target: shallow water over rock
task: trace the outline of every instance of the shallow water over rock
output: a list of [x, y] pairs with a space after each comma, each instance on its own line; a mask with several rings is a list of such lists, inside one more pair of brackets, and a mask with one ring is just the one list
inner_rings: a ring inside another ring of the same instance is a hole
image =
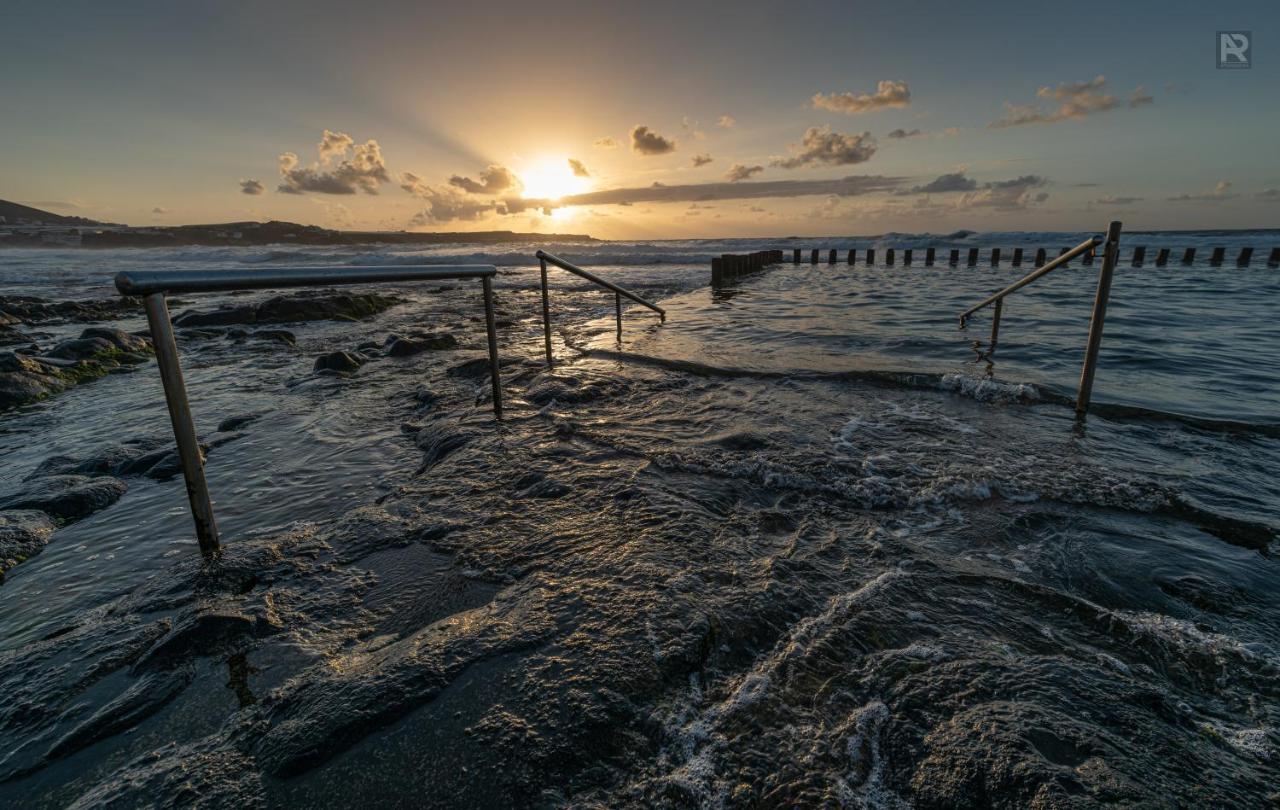
[[[1223, 353], [1212, 375], [1236, 394], [1214, 410], [1207, 379], [1152, 368], [1163, 326], [1117, 306], [1095, 396], [1121, 410], [1079, 425], [1063, 404], [1078, 366], [1068, 349], [1087, 315], [1088, 283], [1077, 275], [1021, 303], [994, 357], [975, 360], [971, 334], [955, 332], [954, 302], [1003, 279], [844, 274], [784, 266], [718, 296], [703, 288], [704, 266], [600, 269], [667, 307], [667, 324], [629, 308], [621, 345], [613, 338], [612, 299], [556, 278], [555, 369], [542, 363], [536, 272], [510, 272], [498, 284], [507, 419], [491, 418], [477, 289], [395, 289], [405, 302], [359, 323], [309, 321], [289, 326], [297, 345], [214, 334], [180, 338], [196, 419], [205, 437], [236, 436], [209, 449], [208, 470], [227, 549], [219, 566], [199, 564], [180, 481], [131, 476], [119, 501], [54, 531], [43, 551], [8, 572], [0, 634], [0, 802], [17, 806], [636, 806], [1065, 807], [1113, 803], [1251, 807], [1273, 800], [1280, 717], [1280, 577], [1273, 553], [1280, 440], [1266, 431], [1275, 385], [1247, 386], [1247, 365]], [[169, 446], [155, 367], [90, 382], [0, 421], [0, 493], [17, 492], [47, 458], [64, 455], [89, 482], [119, 476], [125, 442]], [[392, 357], [384, 348], [416, 331], [453, 336], [459, 344]], [[343, 377], [313, 373], [315, 358], [339, 350], [368, 358]], [[1147, 294], [1178, 308], [1200, 293], [1185, 275]], [[1244, 313], [1273, 276], [1252, 275], [1232, 291]], [[1183, 366], [1225, 335], [1183, 334]], [[1265, 324], [1245, 342], [1271, 340]]]

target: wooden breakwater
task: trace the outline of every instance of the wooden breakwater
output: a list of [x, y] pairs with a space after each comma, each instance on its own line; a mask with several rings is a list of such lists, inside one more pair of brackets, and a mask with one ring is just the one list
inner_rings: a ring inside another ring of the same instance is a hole
[[[1008, 252], [999, 247], [985, 248], [948, 248], [945, 256], [936, 248], [884, 248], [883, 261], [878, 263], [877, 247], [859, 249], [811, 248], [793, 248], [790, 255], [791, 263], [800, 265], [806, 256], [809, 264], [836, 264], [842, 252], [848, 265], [881, 266], [912, 266], [917, 260], [927, 267], [943, 264], [953, 267], [1000, 266], [1005, 262], [1016, 268], [1028, 264], [1038, 268], [1045, 265], [1049, 259], [1067, 252], [1068, 248], [1032, 248], [1017, 247]], [[726, 254], [712, 260], [712, 284], [719, 285], [785, 260], [786, 253], [781, 250], [765, 250], [742, 255]], [[1192, 247], [1176, 250], [1167, 247], [1156, 249], [1150, 263], [1156, 267], [1167, 267], [1173, 260], [1184, 267], [1195, 263], [1198, 248]], [[1148, 246], [1135, 246], [1119, 259], [1118, 264], [1144, 268], [1148, 263]], [[1253, 265], [1254, 247], [1242, 247], [1236, 255], [1234, 265], [1240, 269]], [[1221, 268], [1228, 260], [1226, 247], [1211, 247], [1208, 266]], [[1280, 267], [1280, 247], [1272, 247], [1268, 253], [1266, 265], [1271, 268]], [[1084, 266], [1094, 265], [1095, 251], [1089, 251], [1079, 258]]]

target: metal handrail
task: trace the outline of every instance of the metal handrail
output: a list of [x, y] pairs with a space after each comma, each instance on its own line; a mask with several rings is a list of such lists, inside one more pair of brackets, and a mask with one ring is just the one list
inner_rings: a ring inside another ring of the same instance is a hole
[[665, 321], [665, 310], [657, 305], [633, 293], [563, 259], [539, 249], [535, 255], [540, 261], [542, 305], [543, 314], [545, 351], [548, 367], [553, 366], [547, 267], [549, 263], [608, 289], [615, 293], [615, 309], [617, 325], [617, 334], [620, 341], [622, 330], [622, 317], [621, 298], [625, 297], [658, 313], [662, 321]]
[[998, 337], [1004, 297], [1029, 284], [1079, 255], [1094, 250], [1099, 244], [1103, 244], [1103, 257], [1090, 325], [1075, 407], [1078, 416], [1082, 417], [1088, 412], [1113, 275], [1118, 259], [1122, 222], [1114, 221], [1109, 224], [1104, 240], [1093, 236], [1074, 248], [1064, 252], [1057, 258], [962, 313], [960, 317], [960, 329], [965, 328], [967, 318], [978, 310], [991, 304], [995, 304], [988, 357], [994, 351]]
[[169, 293], [206, 292], [434, 280], [478, 278], [481, 282], [484, 302], [494, 410], [496, 417], [502, 418], [502, 401], [491, 281], [497, 272], [493, 265], [283, 268], [225, 271], [125, 271], [115, 277], [115, 286], [122, 295], [142, 296], [156, 355], [200, 549], [207, 558], [215, 557], [221, 547], [197, 437], [165, 295]]
[[960, 315], [960, 324], [963, 328], [968, 317], [977, 311], [991, 304], [998, 302], [1011, 293], [1031, 283], [1055, 269], [1068, 263], [1074, 258], [1095, 248], [1102, 243], [1102, 238], [1092, 237], [1069, 250], [1000, 291], [967, 310]]

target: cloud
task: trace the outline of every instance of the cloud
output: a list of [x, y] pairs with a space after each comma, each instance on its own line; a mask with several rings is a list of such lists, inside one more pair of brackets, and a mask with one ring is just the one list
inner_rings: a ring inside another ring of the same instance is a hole
[[493, 195], [512, 190], [521, 188], [522, 184], [518, 177], [508, 168], [496, 164], [489, 166], [480, 173], [480, 181], [473, 180], [469, 177], [454, 175], [448, 180], [449, 184], [471, 194]]
[[735, 118], [727, 114], [725, 115], [721, 115], [717, 120], [717, 125], [723, 128], [733, 128], [736, 124]]
[[165, 208], [161, 206], [156, 206], [152, 209], [151, 213], [157, 215], [161, 215], [169, 213], [169, 209]]
[[1258, 193], [1256, 196], [1261, 199], [1272, 202], [1280, 202], [1280, 188], [1268, 188]]
[[961, 130], [957, 127], [950, 127], [936, 131], [926, 131], [916, 128], [909, 130], [898, 128], [887, 133], [887, 137], [891, 139], [900, 140], [925, 137], [938, 138], [948, 137], [957, 135]]
[[1233, 184], [1226, 180], [1220, 180], [1211, 192], [1196, 194], [1185, 194], [1168, 197], [1167, 201], [1180, 202], [1220, 202], [1237, 196], [1229, 191]]
[[738, 182], [719, 182], [677, 185], [653, 184], [649, 186], [616, 188], [571, 195], [555, 200], [507, 199], [499, 209], [499, 213], [517, 214], [526, 209], [552, 209], [564, 206], [627, 205], [641, 203], [672, 203], [795, 197], [826, 195], [844, 197], [897, 190], [901, 185], [903, 178], [861, 175], [827, 180], [801, 180]]
[[807, 128], [801, 144], [792, 146], [793, 156], [785, 159], [779, 158], [772, 161], [773, 165], [790, 169], [818, 165], [848, 165], [869, 161], [878, 147], [868, 131], [858, 134], [845, 134], [832, 132], [829, 126]]
[[1154, 103], [1154, 99], [1151, 95], [1147, 94], [1143, 86], [1139, 86], [1129, 95], [1128, 107], [1135, 108]]
[[765, 171], [762, 165], [747, 166], [739, 163], [733, 165], [725, 175], [726, 179], [730, 182], [739, 182], [748, 179], [754, 175]]
[[1132, 204], [1143, 201], [1143, 197], [1122, 196], [1106, 195], [1091, 202], [1098, 205], [1115, 206], [1123, 206]]
[[575, 176], [586, 178], [591, 176], [590, 173], [584, 163], [578, 160], [572, 158], [568, 158], [568, 163], [572, 170]]
[[701, 153], [693, 156], [691, 160], [692, 166], [699, 167], [713, 162], [713, 157], [708, 153]]
[[904, 139], [921, 136], [925, 134], [922, 130], [918, 129], [906, 130], [899, 128], [888, 133], [888, 137], [892, 139]]
[[675, 141], [662, 136], [652, 131], [646, 126], [637, 125], [630, 132], [632, 150], [638, 154], [649, 156], [653, 156], [665, 154], [675, 151], [677, 145]]
[[[1004, 114], [1002, 118], [987, 125], [994, 129], [1038, 123], [1054, 123], [1069, 120], [1079, 120], [1096, 113], [1112, 110], [1122, 105], [1121, 100], [1107, 92], [1107, 79], [1101, 74], [1086, 82], [1069, 82], [1060, 84], [1056, 87], [1042, 86], [1036, 92], [1037, 98], [1045, 102], [1056, 102], [1059, 106], [1050, 112], [1045, 112], [1038, 103], [1024, 104], [1004, 103]], [[1145, 92], [1144, 88], [1138, 86], [1130, 96], [1128, 107], [1138, 107], [1153, 103], [1154, 99]]]
[[940, 193], [972, 191], [978, 188], [977, 180], [967, 177], [964, 171], [941, 175], [925, 185], [912, 187], [911, 193]]
[[606, 148], [610, 149], [615, 148], [619, 145], [617, 140], [612, 137], [603, 137], [598, 139], [594, 142], [594, 146], [601, 148]]
[[261, 195], [265, 192], [265, 187], [260, 181], [250, 178], [248, 179], [240, 179], [239, 184], [241, 193], [254, 196]]
[[82, 207], [74, 202], [50, 200], [44, 201], [25, 201], [21, 203], [35, 208], [47, 209], [78, 210]]
[[429, 185], [414, 173], [404, 172], [400, 178], [400, 187], [407, 192], [423, 200], [426, 205], [425, 209], [413, 217], [409, 225], [415, 226], [457, 220], [474, 221], [497, 208], [498, 202], [478, 200], [453, 186], [435, 187]]
[[[277, 189], [281, 193], [298, 194], [310, 192], [340, 195], [354, 194], [360, 191], [375, 196], [381, 184], [390, 181], [378, 143], [371, 139], [363, 144], [357, 144], [347, 135], [326, 130], [318, 147], [320, 162], [302, 167], [298, 156], [290, 151], [279, 155], [280, 184]], [[247, 192], [242, 182], [242, 191]]]
[[980, 208], [987, 207], [1003, 210], [1018, 210], [1028, 208], [1047, 199], [1049, 193], [1037, 190], [1044, 187], [1048, 182], [1044, 177], [1036, 175], [1025, 175], [1011, 180], [988, 182], [976, 190], [963, 194], [957, 203], [957, 207], [968, 208]]
[[888, 108], [900, 108], [908, 106], [910, 102], [910, 91], [907, 83], [903, 81], [880, 80], [874, 93], [856, 94], [849, 92], [827, 94], [817, 93], [811, 99], [813, 107], [851, 115]]

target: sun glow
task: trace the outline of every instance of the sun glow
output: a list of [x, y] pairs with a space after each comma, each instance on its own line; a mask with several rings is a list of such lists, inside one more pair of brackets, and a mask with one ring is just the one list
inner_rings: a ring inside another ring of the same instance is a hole
[[558, 160], [545, 160], [519, 173], [520, 178], [524, 186], [522, 196], [527, 199], [541, 199], [556, 200], [563, 197], [588, 191], [590, 184], [589, 179], [575, 175], [567, 160], [563, 158]]

